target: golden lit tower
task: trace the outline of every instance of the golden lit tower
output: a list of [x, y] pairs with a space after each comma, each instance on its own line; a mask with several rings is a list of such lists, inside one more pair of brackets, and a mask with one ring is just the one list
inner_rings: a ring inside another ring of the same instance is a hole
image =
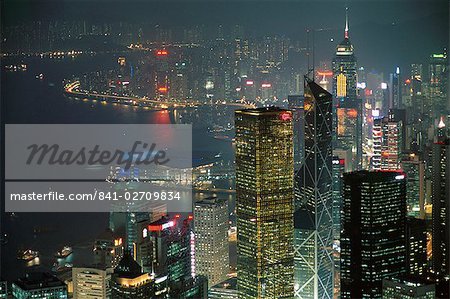
[[294, 294], [293, 271], [294, 260], [293, 255], [293, 174], [294, 170], [293, 159], [293, 142], [292, 111], [271, 107], [236, 111], [235, 117], [236, 135], [236, 175], [237, 207], [237, 236], [238, 256], [237, 269], [239, 298], [293, 298]]

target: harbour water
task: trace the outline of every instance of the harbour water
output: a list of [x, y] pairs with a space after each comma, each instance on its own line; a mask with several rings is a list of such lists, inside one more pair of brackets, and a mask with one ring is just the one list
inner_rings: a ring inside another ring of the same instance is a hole
[[[3, 115], [5, 123], [46, 124], [62, 124], [75, 123], [94, 124], [98, 123], [107, 124], [126, 123], [135, 124], [167, 124], [177, 122], [193, 123], [193, 151], [198, 158], [219, 156], [226, 161], [233, 161], [232, 142], [213, 137], [207, 123], [219, 113], [226, 118], [231, 118], [234, 108], [212, 107], [188, 108], [181, 110], [170, 110], [152, 111], [130, 106], [116, 105], [72, 99], [63, 95], [62, 83], [64, 79], [87, 72], [114, 67], [118, 55], [110, 54], [92, 56], [81, 56], [73, 58], [55, 59], [33, 57], [23, 59], [7, 58], [2, 64], [27, 63], [27, 70], [13, 72], [2, 69], [1, 76], [1, 91], [4, 111]], [[92, 263], [92, 242], [108, 225], [108, 214], [85, 213], [16, 213], [14, 214], [1, 214], [1, 232], [8, 234], [8, 242], [1, 246], [1, 278], [11, 281], [31, 270], [41, 270], [50, 271], [56, 261], [60, 264], [86, 265]], [[39, 259], [28, 262], [17, 259], [17, 250], [22, 248], [36, 250], [40, 253]], [[73, 246], [73, 253], [65, 259], [56, 259], [54, 254], [66, 245]], [[229, 199], [233, 201], [233, 194], [225, 194]], [[37, 78], [35, 74], [44, 74]], [[196, 194], [197, 197], [205, 194]]]

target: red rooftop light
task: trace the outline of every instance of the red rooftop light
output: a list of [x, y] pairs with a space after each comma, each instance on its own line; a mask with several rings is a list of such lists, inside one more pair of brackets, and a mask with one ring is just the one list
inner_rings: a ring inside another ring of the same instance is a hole
[[284, 121], [288, 121], [292, 119], [292, 114], [289, 112], [284, 112], [280, 114], [280, 119]]

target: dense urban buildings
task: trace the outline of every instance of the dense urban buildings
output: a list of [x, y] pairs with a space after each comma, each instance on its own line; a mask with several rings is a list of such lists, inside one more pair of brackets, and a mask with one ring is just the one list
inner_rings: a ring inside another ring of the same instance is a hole
[[395, 171], [377, 171], [373, 172], [365, 171], [344, 174], [341, 243], [341, 298], [381, 298], [382, 290], [382, 279], [391, 278], [406, 273], [406, 238], [405, 234], [406, 214], [406, 185], [404, 173]]
[[240, 298], [292, 298], [294, 293], [293, 274], [294, 270], [293, 241], [294, 224], [293, 217], [293, 178], [294, 174], [293, 151], [292, 111], [276, 108], [259, 108], [236, 111], [235, 117], [236, 137], [236, 172], [237, 236], [238, 255], [237, 270], [237, 285]]
[[[0, 211], [0, 298], [153, 298], [157, 299], [320, 298], [450, 298], [449, 247], [449, 134], [450, 114], [448, 36], [448, 1], [350, 1], [347, 10], [340, 1], [157, 1], [73, 2], [3, 0], [1, 22], [1, 96], [2, 124], [50, 124], [58, 128], [62, 123], [187, 125], [192, 127], [192, 155], [185, 159], [192, 163], [183, 175], [153, 181], [144, 167], [112, 165], [98, 182], [115, 191], [137, 191], [136, 184], [177, 182], [188, 195], [187, 210], [177, 211], [166, 200], [155, 203], [153, 210], [133, 211], [143, 203], [127, 201], [127, 210], [100, 213], [28, 213]], [[96, 164], [85, 168], [94, 174], [104, 167]], [[165, 141], [174, 137], [163, 133]]]

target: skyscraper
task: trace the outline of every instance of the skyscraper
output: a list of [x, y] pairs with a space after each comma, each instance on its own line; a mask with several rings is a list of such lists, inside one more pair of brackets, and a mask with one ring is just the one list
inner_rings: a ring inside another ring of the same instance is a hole
[[423, 219], [425, 218], [425, 162], [420, 158], [419, 154], [411, 153], [403, 158], [401, 164], [401, 169], [405, 172], [407, 181], [407, 209], [408, 215]]
[[403, 105], [402, 100], [402, 96], [400, 72], [400, 68], [398, 67], [397, 66], [395, 73], [391, 73], [390, 76], [389, 90], [390, 92], [390, 109], [394, 108], [401, 109]]
[[207, 281], [204, 277], [195, 275], [195, 253], [194, 242], [195, 238], [192, 229], [192, 216], [188, 216], [186, 219], [182, 220], [181, 215], [177, 214], [172, 218], [164, 217], [140, 228], [139, 238], [137, 246], [138, 250], [138, 260], [146, 271], [150, 272], [154, 278], [154, 284], [155, 294], [160, 294], [167, 291], [169, 298], [206, 298], [207, 294]]
[[292, 112], [274, 107], [235, 111], [236, 140], [236, 173], [237, 227], [237, 258], [238, 286], [239, 298], [292, 298], [294, 293], [293, 272], [293, 173], [294, 169], [293, 160], [293, 145]]
[[360, 171], [344, 174], [342, 226], [341, 237], [341, 298], [381, 298], [382, 290], [382, 280], [404, 274], [406, 270], [406, 244], [405, 233], [406, 211], [406, 188], [405, 175], [401, 172], [389, 171], [379, 172]]
[[450, 186], [449, 182], [450, 170], [450, 138], [441, 135], [436, 143], [433, 144], [432, 155], [432, 201], [433, 205], [432, 216], [433, 221], [432, 226], [432, 247], [433, 255], [432, 260], [434, 273], [440, 276], [450, 275], [450, 222]]
[[395, 114], [390, 111], [389, 116], [382, 118], [374, 119], [373, 136], [373, 152], [372, 163], [371, 165], [373, 170], [398, 170], [400, 167], [403, 139], [403, 122], [400, 120], [395, 118]]
[[333, 111], [335, 117], [336, 129], [334, 137], [335, 148], [344, 149], [344, 150], [351, 149], [353, 156], [353, 164], [355, 169], [359, 169], [362, 157], [362, 103], [357, 94], [357, 61], [354, 52], [354, 48], [349, 39], [348, 8], [346, 11], [346, 21], [344, 39], [337, 47], [335, 56], [332, 63], [333, 69], [333, 94], [335, 111]]
[[97, 237], [94, 243], [93, 249], [94, 253], [94, 264], [104, 265], [105, 266], [114, 268], [117, 264], [123, 254], [124, 249], [123, 238], [115, 236], [113, 232], [108, 228]]
[[346, 19], [344, 36], [344, 40], [337, 46], [335, 58], [334, 58], [332, 63], [333, 71], [333, 96], [340, 101], [345, 102], [350, 102], [357, 99], [357, 61], [354, 55], [354, 48], [350, 41], [349, 36], [348, 9], [346, 9]]
[[334, 240], [340, 240], [340, 218], [342, 202], [342, 177], [345, 170], [345, 160], [341, 159], [337, 156], [333, 156], [332, 164], [333, 182], [333, 235]]
[[406, 226], [406, 239], [407, 243], [406, 247], [407, 267], [408, 274], [414, 275], [419, 277], [426, 274], [427, 256], [427, 229], [425, 220], [412, 217], [407, 217]]
[[227, 279], [227, 275], [229, 271], [228, 218], [228, 203], [227, 199], [221, 199], [214, 197], [204, 199], [195, 203], [194, 208], [195, 245], [195, 264], [196, 274], [208, 277], [208, 284], [212, 286], [217, 284]]
[[447, 50], [446, 48], [442, 53], [436, 53], [431, 55], [429, 61], [430, 97], [433, 98], [433, 102], [434, 107], [438, 113], [445, 110], [450, 108], [450, 103], [448, 103], [448, 88], [449, 72]]
[[152, 278], [149, 273], [143, 273], [141, 268], [128, 251], [124, 255], [116, 268], [115, 268], [111, 278], [111, 292], [112, 298], [133, 299], [138, 299], [151, 298], [154, 294], [154, 286]]
[[[308, 249], [300, 249], [299, 252], [307, 252], [313, 256], [302, 256], [312, 270], [310, 277], [305, 277], [303, 281], [295, 281], [301, 286], [307, 284], [313, 284], [313, 294], [301, 294], [302, 297], [311, 296], [315, 298], [333, 298], [333, 273], [334, 269], [332, 253], [333, 233], [332, 208], [333, 204], [332, 193], [332, 95], [325, 90], [316, 83], [305, 77], [305, 94], [304, 98], [305, 122], [305, 158], [301, 171], [296, 174], [296, 185], [300, 192], [296, 192], [295, 204], [297, 209], [302, 209], [306, 210], [307, 223], [312, 223], [312, 229], [310, 235], [301, 237], [314, 243], [314, 252], [310, 253]], [[310, 246], [309, 241], [300, 246]]]

